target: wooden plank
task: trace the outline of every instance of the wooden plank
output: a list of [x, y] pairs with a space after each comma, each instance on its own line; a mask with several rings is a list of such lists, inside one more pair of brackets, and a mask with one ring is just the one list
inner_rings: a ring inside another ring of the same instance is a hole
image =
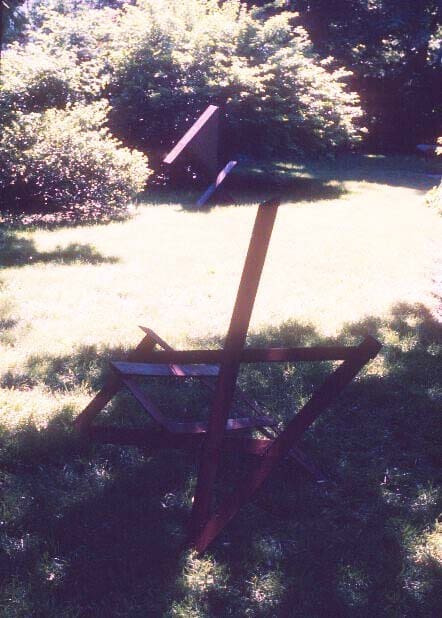
[[[121, 387], [121, 380], [117, 375], [112, 375], [107, 378], [104, 385], [82, 412], [78, 415], [74, 421], [74, 427], [82, 433], [88, 430], [93, 420], [98, 414], [117, 393]], [[150, 334], [146, 334], [136, 348], [128, 354], [128, 360], [133, 361], [143, 360], [145, 354], [152, 351], [155, 345], [155, 341], [151, 338]]]
[[[217, 164], [218, 136], [218, 121], [217, 117], [219, 108], [213, 105], [209, 105], [206, 109], [166, 156], [162, 161], [167, 164], [173, 164], [177, 158], [186, 148], [206, 165], [209, 171], [213, 174], [212, 177], [216, 174]], [[212, 130], [210, 130], [212, 124]]]
[[195, 204], [199, 207], [204, 206], [209, 199], [219, 187], [228, 175], [233, 169], [237, 165], [237, 161], [231, 161], [228, 162], [222, 170], [218, 174], [214, 183], [212, 183], [200, 197]]
[[[251, 418], [245, 417], [243, 418], [232, 418], [227, 420], [226, 429], [227, 432], [244, 430], [245, 429], [268, 427], [275, 423], [269, 417], [255, 417]], [[198, 421], [196, 422], [182, 422], [176, 423], [176, 431], [180, 433], [207, 433], [208, 427], [208, 423], [203, 421]]]
[[[142, 326], [138, 327], [151, 337], [159, 346], [163, 348], [163, 351], [170, 352], [175, 350], [163, 339], [156, 333], [152, 329]], [[200, 381], [207, 386], [210, 390], [214, 390], [214, 386], [212, 381], [208, 380], [203, 377]], [[180, 366], [176, 364], [173, 365], [176, 375], [180, 375], [181, 370], [182, 371]]]
[[[292, 446], [287, 458], [292, 459], [295, 463], [301, 467], [318, 483], [323, 483], [327, 482], [327, 478], [310, 457], [297, 446]], [[259, 429], [259, 432], [266, 437], [275, 440], [281, 432], [276, 435], [271, 433], [265, 426]]]
[[174, 423], [165, 417], [160, 411], [155, 404], [139, 387], [135, 381], [128, 377], [123, 377], [122, 381], [134, 396], [145, 411], [163, 428], [168, 431], [174, 431]]
[[154, 377], [155, 376], [192, 377], [216, 377], [219, 372], [219, 367], [215, 365], [189, 364], [172, 365], [144, 363], [138, 363], [113, 361], [109, 364], [119, 373], [125, 375]]
[[[164, 431], [155, 431], [141, 427], [125, 427], [101, 426], [93, 425], [87, 435], [92, 441], [127, 446], [137, 446], [152, 449], [163, 449], [168, 448], [189, 450], [194, 451], [202, 446], [205, 434], [174, 434]], [[261, 456], [269, 450], [272, 440], [242, 437], [226, 438], [226, 448], [228, 452], [242, 453], [250, 455]]]
[[[146, 412], [162, 427], [167, 431], [174, 433], [189, 434], [207, 433], [208, 423], [203, 421], [198, 421], [184, 422], [172, 420], [165, 417], [155, 404], [142, 389], [138, 386], [136, 382], [129, 377], [125, 376], [121, 380], [128, 388]], [[235, 431], [250, 428], [256, 428], [269, 426], [272, 424], [272, 420], [265, 417], [260, 417], [256, 418], [240, 418], [228, 420], [226, 429], [229, 431]]]
[[[257, 403], [254, 401], [237, 386], [235, 392], [242, 401], [259, 416], [250, 419], [250, 427], [262, 428], [265, 427], [272, 427], [276, 424], [275, 420], [267, 416]], [[173, 351], [173, 348], [164, 340], [152, 330], [146, 327], [140, 326], [140, 329], [147, 334], [149, 334], [152, 339], [165, 350], [169, 351]], [[213, 381], [202, 378], [201, 381], [207, 388], [213, 392], [215, 389], [215, 385]], [[233, 429], [232, 422], [234, 420], [238, 421], [239, 419], [229, 419], [227, 427], [227, 430]], [[244, 426], [237, 428], [246, 428]]]
[[[258, 425], [261, 427], [273, 427], [277, 422], [265, 415], [263, 409], [253, 400], [237, 386], [235, 392], [238, 397], [251, 409], [258, 415], [258, 418], [266, 421], [265, 423]], [[155, 332], [148, 328], [140, 326], [141, 330], [147, 334], [149, 334], [152, 339], [165, 350], [172, 351], [173, 349], [167, 342], [158, 336]], [[201, 381], [209, 390], [213, 391], [215, 390], [215, 386], [212, 380], [203, 379]]]

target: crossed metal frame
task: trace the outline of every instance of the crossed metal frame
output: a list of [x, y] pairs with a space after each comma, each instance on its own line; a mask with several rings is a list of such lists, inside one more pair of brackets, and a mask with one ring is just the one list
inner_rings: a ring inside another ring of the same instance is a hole
[[[282, 459], [289, 455], [317, 479], [321, 476], [315, 466], [297, 445], [302, 435], [370, 360], [376, 356], [381, 347], [378, 341], [368, 335], [359, 346], [331, 346], [284, 348], [244, 348], [251, 315], [273, 227], [279, 204], [279, 200], [271, 200], [259, 206], [224, 347], [222, 350], [174, 350], [150, 329], [144, 328], [145, 336], [124, 362], [110, 363], [114, 373], [75, 421], [76, 427], [92, 440], [108, 443], [134, 445], [151, 448], [199, 449], [200, 457], [198, 476], [192, 511], [188, 544], [200, 553], [204, 552], [244, 504], [248, 502]], [[272, 420], [264, 416], [258, 405], [239, 390], [236, 384], [241, 363], [323, 361], [343, 361], [327, 378], [279, 435], [273, 438], [266, 428], [275, 424]], [[167, 419], [134, 380], [134, 376], [160, 376], [193, 377], [201, 380], [214, 392], [209, 422], [178, 422]], [[158, 430], [93, 425], [93, 420], [122, 387], [128, 388], [143, 408], [156, 422]], [[254, 464], [216, 511], [212, 510], [216, 480], [223, 452], [243, 452], [255, 457]], [[236, 393], [258, 416], [251, 418], [227, 419]], [[263, 439], [244, 436], [244, 430], [255, 428], [267, 437]], [[157, 345], [163, 350], [154, 350]]]

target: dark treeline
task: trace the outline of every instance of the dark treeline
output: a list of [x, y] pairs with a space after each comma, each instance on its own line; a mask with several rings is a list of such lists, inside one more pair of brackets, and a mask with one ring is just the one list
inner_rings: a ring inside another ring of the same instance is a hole
[[395, 151], [413, 149], [418, 142], [434, 141], [441, 129], [440, 122], [442, 107], [442, 4], [437, 0], [286, 0], [274, 3], [257, 0], [246, 4], [263, 7], [270, 14], [285, 10], [298, 12], [300, 20], [321, 56], [333, 56], [337, 62], [354, 72], [350, 80], [351, 88], [359, 93], [370, 129], [365, 144], [371, 150]]
[[[245, 1], [245, 5], [261, 7], [269, 15], [284, 11], [296, 12], [320, 55], [334, 57], [338, 66], [349, 68], [353, 73], [350, 83], [351, 89], [359, 93], [369, 129], [365, 144], [370, 150], [396, 151], [413, 149], [418, 142], [434, 142], [441, 129], [439, 124], [442, 100], [442, 4], [437, 0], [278, 0], [272, 2], [266, 0]], [[41, 0], [1, 0], [4, 37], [9, 41], [20, 34], [26, 22], [26, 16]], [[124, 0], [71, 0], [51, 3], [65, 6], [72, 11], [86, 4], [96, 8], [106, 6], [116, 7], [125, 4]], [[125, 3], [135, 4], [133, 0]]]

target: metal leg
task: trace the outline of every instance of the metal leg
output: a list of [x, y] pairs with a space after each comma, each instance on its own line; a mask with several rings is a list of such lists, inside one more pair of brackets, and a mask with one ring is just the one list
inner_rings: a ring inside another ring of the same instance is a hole
[[277, 200], [259, 206], [238, 291], [224, 348], [226, 361], [221, 364], [218, 380], [216, 384], [215, 395], [209, 421], [208, 434], [202, 448], [200, 466], [191, 519], [191, 537], [198, 534], [208, 519], [210, 512], [214, 487], [220, 460], [228, 414], [233, 398], [243, 350], [255, 298], [279, 204]]

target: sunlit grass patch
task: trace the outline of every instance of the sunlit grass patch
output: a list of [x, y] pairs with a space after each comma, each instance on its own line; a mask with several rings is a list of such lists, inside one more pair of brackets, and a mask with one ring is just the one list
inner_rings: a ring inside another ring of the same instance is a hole
[[4, 427], [11, 429], [28, 422], [34, 423], [37, 427], [42, 428], [62, 409], [71, 409], [73, 414], [79, 413], [89, 400], [90, 394], [85, 390], [78, 389], [74, 392], [56, 393], [42, 386], [37, 386], [31, 389], [25, 390], [6, 388], [0, 388], [0, 424]]

